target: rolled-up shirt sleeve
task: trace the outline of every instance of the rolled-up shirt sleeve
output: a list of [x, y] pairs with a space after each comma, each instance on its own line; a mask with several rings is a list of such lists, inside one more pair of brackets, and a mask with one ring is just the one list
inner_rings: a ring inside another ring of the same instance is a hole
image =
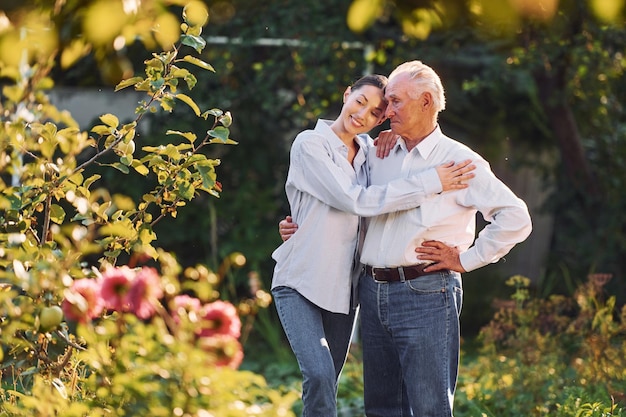
[[479, 233], [473, 245], [460, 255], [460, 262], [464, 269], [468, 272], [498, 261], [504, 256], [517, 244], [525, 240], [531, 232], [532, 228], [531, 218], [526, 203], [519, 198], [501, 181], [492, 173], [486, 161], [477, 161], [476, 177], [472, 181], [470, 186], [459, 201], [462, 205], [475, 207], [488, 223]]
[[367, 217], [385, 213], [410, 209], [419, 206], [427, 196], [441, 192], [442, 186], [435, 168], [431, 168], [411, 177], [394, 180], [385, 185], [378, 185], [366, 187], [353, 183], [351, 179], [337, 164], [331, 157], [331, 152], [325, 148], [324, 142], [313, 137], [294, 141], [291, 152], [291, 165], [289, 183], [301, 191], [310, 194], [321, 201], [336, 209]]

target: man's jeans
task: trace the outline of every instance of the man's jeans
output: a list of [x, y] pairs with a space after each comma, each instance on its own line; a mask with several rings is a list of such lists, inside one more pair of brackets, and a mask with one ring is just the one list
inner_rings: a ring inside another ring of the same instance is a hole
[[462, 302], [462, 285], [460, 273], [446, 271], [431, 274], [403, 282], [379, 283], [366, 273], [360, 279], [361, 333], [363, 349], [365, 413], [367, 417], [451, 417], [459, 364], [459, 318]]
[[286, 287], [276, 287], [272, 292], [279, 317], [292, 349], [296, 357], [303, 376], [303, 417], [337, 417], [336, 402], [337, 382], [346, 359], [355, 320], [355, 310], [351, 310], [348, 315], [329, 312], [316, 306], [293, 289]]

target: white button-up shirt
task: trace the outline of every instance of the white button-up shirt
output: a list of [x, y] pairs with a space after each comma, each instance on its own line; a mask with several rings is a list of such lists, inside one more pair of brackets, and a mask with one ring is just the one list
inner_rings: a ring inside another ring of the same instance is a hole
[[[475, 177], [469, 181], [469, 188], [449, 191], [427, 197], [420, 207], [404, 211], [379, 215], [370, 219], [361, 258], [363, 264], [379, 267], [407, 266], [419, 263], [415, 249], [426, 240], [438, 240], [451, 246], [458, 246], [461, 252], [459, 261], [467, 272], [497, 261], [509, 252], [514, 245], [524, 240], [531, 233], [531, 221], [526, 204], [493, 174], [487, 161], [466, 146], [446, 136], [438, 128], [408, 153], [404, 140], [399, 140], [388, 158], [380, 159], [373, 154], [369, 161], [370, 166], [371, 184], [385, 184], [397, 178], [405, 178], [423, 170], [451, 160], [459, 162], [470, 158], [476, 166]], [[477, 210], [488, 223], [475, 240], [475, 222]]]
[[395, 181], [368, 188], [367, 150], [372, 146], [372, 139], [366, 135], [359, 136], [360, 148], [351, 166], [347, 159], [348, 149], [330, 128], [330, 121], [319, 120], [314, 130], [308, 130], [299, 134], [293, 142], [290, 154], [290, 165], [285, 188], [294, 222], [298, 224], [298, 232], [273, 252], [272, 256], [276, 262], [271, 288], [279, 286], [291, 287], [318, 306], [331, 312], [348, 313], [350, 306], [352, 272], [359, 228], [359, 216], [372, 216], [377, 214], [416, 207], [429, 195], [441, 192], [442, 186], [435, 169], [429, 169], [417, 175], [408, 175]]

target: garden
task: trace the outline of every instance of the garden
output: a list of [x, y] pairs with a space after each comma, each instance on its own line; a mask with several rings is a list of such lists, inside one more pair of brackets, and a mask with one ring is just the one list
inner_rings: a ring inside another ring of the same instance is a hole
[[[461, 1], [381, 2], [327, 0], [311, 5], [305, 17], [290, 2], [182, 1], [42, 1], [8, 3], [0, 20], [0, 416], [183, 416], [188, 417], [297, 416], [301, 409], [301, 376], [273, 309], [269, 288], [272, 268], [270, 253], [280, 242], [276, 224], [288, 211], [283, 190], [291, 134], [335, 110], [344, 86], [365, 68], [383, 74], [414, 51], [448, 69], [450, 114], [440, 121], [454, 131], [466, 129], [468, 143], [480, 139], [486, 156], [507, 155], [513, 170], [531, 169], [548, 197], [539, 209], [554, 222], [538, 276], [528, 276], [499, 265], [467, 275], [460, 377], [455, 400], [456, 417], [547, 416], [567, 417], [626, 416], [626, 293], [624, 279], [623, 159], [626, 135], [623, 101], [626, 60], [620, 48], [626, 37], [624, 0], [603, 8], [596, 2], [543, 2], [544, 9], [516, 8], [515, 30], [477, 25], [470, 35], [462, 17], [446, 26], [440, 16], [477, 16], [476, 9]], [[104, 112], [85, 130], [67, 110], [54, 104], [49, 94], [60, 84], [142, 93], [133, 115]], [[357, 334], [338, 386], [339, 417], [363, 416], [360, 342]], [[282, 33], [277, 28], [301, 29], [307, 19], [320, 24], [309, 33]], [[561, 35], [575, 19], [582, 29], [572, 40]], [[463, 50], [454, 62], [446, 61], [455, 47]], [[490, 114], [491, 132], [484, 133], [485, 114]], [[483, 19], [502, 18], [492, 10]], [[465, 64], [470, 73], [455, 72]], [[565, 63], [562, 71], [546, 71]]]

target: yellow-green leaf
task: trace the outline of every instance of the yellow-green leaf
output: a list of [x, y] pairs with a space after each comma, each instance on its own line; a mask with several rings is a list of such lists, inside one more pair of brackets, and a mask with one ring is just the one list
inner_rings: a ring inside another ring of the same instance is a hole
[[121, 82], [116, 85], [115, 90], [116, 91], [118, 91], [127, 87], [143, 82], [145, 80], [141, 77], [133, 77], [121, 81]]
[[186, 62], [190, 63], [199, 67], [203, 69], [215, 72], [215, 69], [209, 64], [195, 57], [188, 55], [182, 59]]
[[354, 0], [348, 9], [347, 18], [347, 25], [353, 32], [362, 33], [372, 25], [381, 12], [382, 6], [382, 0]]
[[58, 224], [62, 224], [64, 220], [66, 214], [63, 208], [60, 206], [56, 204], [52, 204], [50, 207], [50, 220]]
[[138, 160], [134, 159], [132, 162], [132, 166], [135, 170], [135, 171], [144, 176], [147, 176], [149, 172], [148, 168], [144, 165]]
[[192, 132], [183, 132], [172, 130], [167, 130], [166, 134], [169, 135], [177, 135], [181, 136], [185, 138], [190, 142], [193, 143], [197, 138], [196, 134]]
[[184, 102], [191, 107], [194, 112], [196, 116], [200, 116], [200, 110], [196, 103], [190, 97], [186, 95], [181, 93], [182, 94], [177, 94], [175, 97], [180, 100]]
[[109, 113], [101, 116], [100, 115], [100, 120], [107, 125], [111, 127], [117, 128], [119, 124], [119, 119], [114, 115]]
[[111, 133], [111, 128], [107, 126], [101, 125], [95, 125], [91, 130], [91, 131], [100, 135], [106, 135]]

